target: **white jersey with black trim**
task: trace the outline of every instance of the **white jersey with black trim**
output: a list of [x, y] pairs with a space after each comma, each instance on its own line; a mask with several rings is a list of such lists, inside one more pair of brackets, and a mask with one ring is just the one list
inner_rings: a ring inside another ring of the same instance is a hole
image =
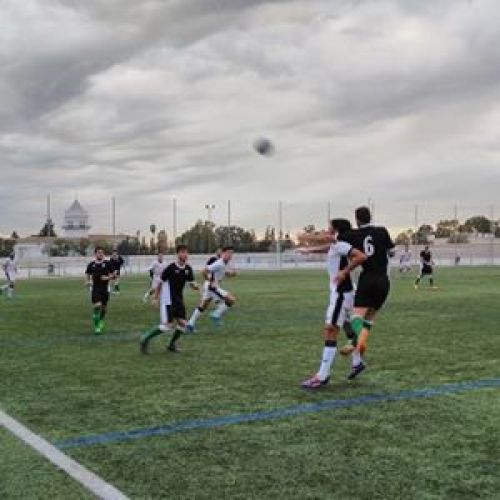
[[149, 269], [150, 269], [153, 275], [153, 279], [157, 281], [161, 280], [161, 277], [163, 272], [168, 265], [169, 264], [165, 261], [161, 261], [161, 262], [157, 259], [155, 259]]
[[337, 289], [344, 288], [342, 291], [352, 291], [352, 285], [350, 277], [343, 283], [339, 285], [334, 281], [340, 270], [344, 268], [347, 262], [346, 260], [352, 250], [352, 246], [348, 243], [343, 241], [338, 241], [331, 244], [327, 256], [327, 268], [330, 281], [330, 285], [331, 291], [337, 291]]
[[211, 264], [207, 265], [207, 269], [209, 273], [210, 281], [213, 285], [218, 286], [225, 276], [227, 271], [227, 265], [222, 258], [220, 258]]
[[3, 263], [2, 267], [6, 276], [9, 280], [14, 280], [16, 276], [17, 272], [17, 265], [16, 261], [9, 258]]

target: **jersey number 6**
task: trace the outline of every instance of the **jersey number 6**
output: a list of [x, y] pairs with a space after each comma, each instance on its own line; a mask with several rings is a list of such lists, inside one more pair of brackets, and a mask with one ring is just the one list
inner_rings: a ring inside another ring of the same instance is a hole
[[367, 257], [369, 257], [373, 256], [375, 252], [375, 248], [373, 242], [372, 236], [368, 236], [364, 239], [363, 244], [364, 252]]

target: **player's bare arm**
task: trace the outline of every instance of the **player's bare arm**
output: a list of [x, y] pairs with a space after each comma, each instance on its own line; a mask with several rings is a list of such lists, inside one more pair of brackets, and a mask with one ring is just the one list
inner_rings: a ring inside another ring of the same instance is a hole
[[335, 281], [339, 284], [345, 281], [351, 272], [366, 261], [367, 257], [364, 253], [357, 249], [352, 248], [349, 258], [349, 262], [346, 268], [340, 271], [337, 275]]

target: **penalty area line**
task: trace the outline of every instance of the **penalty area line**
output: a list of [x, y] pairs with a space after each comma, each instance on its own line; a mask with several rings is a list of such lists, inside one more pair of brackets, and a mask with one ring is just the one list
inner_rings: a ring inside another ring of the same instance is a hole
[[0, 409], [0, 425], [25, 443], [31, 448], [62, 470], [79, 483], [98, 498], [104, 500], [129, 500], [126, 496], [114, 486], [108, 483], [98, 476], [68, 456], [38, 435], [29, 430], [29, 429]]

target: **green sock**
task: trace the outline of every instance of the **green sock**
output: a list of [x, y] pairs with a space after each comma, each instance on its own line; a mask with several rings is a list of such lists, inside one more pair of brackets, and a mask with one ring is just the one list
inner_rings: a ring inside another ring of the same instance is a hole
[[148, 342], [155, 337], [161, 334], [162, 332], [157, 326], [141, 335], [141, 342]]
[[93, 319], [94, 328], [97, 328], [99, 324], [101, 317], [101, 313], [100, 308], [94, 308], [92, 317]]
[[354, 334], [352, 341], [352, 343], [355, 347], [357, 344], [358, 338], [364, 326], [364, 320], [362, 317], [358, 316], [354, 316], [351, 320], [351, 324], [352, 330]]
[[176, 329], [173, 334], [171, 340], [169, 344], [169, 347], [174, 347], [177, 340], [179, 339], [183, 332], [183, 330], [177, 329]]

